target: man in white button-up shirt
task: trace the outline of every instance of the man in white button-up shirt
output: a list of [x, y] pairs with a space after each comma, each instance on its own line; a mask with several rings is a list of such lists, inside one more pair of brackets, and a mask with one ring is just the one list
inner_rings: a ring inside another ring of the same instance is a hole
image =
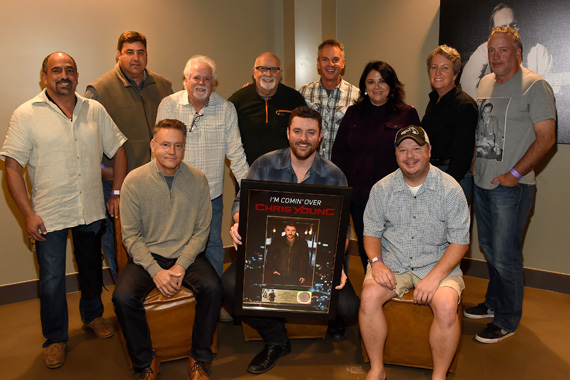
[[212, 203], [212, 219], [210, 234], [205, 253], [206, 257], [221, 277], [223, 271], [224, 251], [221, 236], [221, 230], [223, 205], [222, 192], [226, 157], [230, 162], [230, 168], [238, 183], [246, 176], [249, 168], [244, 151], [238, 127], [237, 116], [234, 105], [214, 92], [216, 81], [216, 66], [213, 60], [207, 57], [198, 55], [193, 57], [188, 61], [184, 70], [184, 85], [185, 89], [163, 99], [158, 108], [157, 122], [164, 119], [177, 119], [186, 124], [188, 131], [184, 158], [184, 162], [204, 172], [209, 184]]
[[[68, 234], [71, 229], [81, 293], [80, 312], [85, 326], [101, 338], [110, 338], [114, 332], [112, 325], [102, 317], [103, 307], [101, 300], [102, 272], [101, 237], [105, 215], [105, 204], [103, 199], [100, 166], [101, 156], [115, 157], [113, 189], [119, 190], [125, 177], [127, 161], [123, 145], [126, 140], [100, 103], [86, 99], [75, 93], [78, 77], [76, 63], [68, 54], [57, 52], [49, 55], [43, 62], [41, 76], [46, 89], [34, 98], [22, 105], [13, 113], [0, 157], [5, 160], [5, 174], [9, 192], [25, 218], [25, 228], [30, 238], [36, 241], [39, 274], [42, 332], [46, 339], [43, 345], [45, 365], [56, 369], [65, 361], [65, 344], [68, 339], [68, 317], [65, 284], [66, 247]], [[119, 195], [113, 195], [106, 204], [111, 216], [117, 215], [119, 207]], [[22, 171], [27, 164], [32, 191], [32, 201], [28, 196]]]

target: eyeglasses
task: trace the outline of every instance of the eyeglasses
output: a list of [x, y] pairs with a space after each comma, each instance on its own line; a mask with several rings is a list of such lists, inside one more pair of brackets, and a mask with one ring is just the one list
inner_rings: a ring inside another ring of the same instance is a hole
[[203, 115], [204, 114], [195, 113], [194, 117], [193, 118], [192, 123], [189, 129], [189, 132], [193, 132], [197, 129], [199, 120]]
[[181, 143], [177, 143], [173, 144], [168, 142], [157, 142], [157, 141], [153, 139], [152, 141], [153, 141], [157, 144], [158, 144], [161, 149], [166, 151], [170, 150], [171, 147], [174, 146], [175, 151], [180, 151], [185, 149], [185, 144]]
[[269, 71], [270, 73], [274, 75], [279, 73], [281, 70], [281, 68], [277, 67], [258, 66], [254, 68], [262, 74]]
[[189, 132], [193, 132], [197, 129], [200, 118], [204, 115], [205, 109], [205, 108], [209, 106], [209, 102], [210, 101], [209, 97], [202, 111], [201, 115], [199, 112], [195, 112], [191, 125], [189, 129]]

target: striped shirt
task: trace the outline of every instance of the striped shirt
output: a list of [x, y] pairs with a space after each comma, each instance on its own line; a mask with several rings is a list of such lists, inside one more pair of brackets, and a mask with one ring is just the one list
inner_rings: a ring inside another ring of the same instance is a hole
[[304, 97], [308, 106], [318, 111], [322, 115], [323, 123], [323, 137], [320, 145], [319, 152], [322, 156], [330, 160], [333, 146], [336, 135], [341, 122], [348, 107], [352, 105], [358, 99], [360, 92], [359, 88], [349, 83], [342, 78], [340, 84], [332, 90], [329, 95], [327, 91], [321, 84], [320, 80], [312, 82], [301, 87], [299, 91]]
[[238, 127], [236, 111], [234, 105], [215, 93], [211, 93], [208, 104], [202, 108], [198, 114], [189, 102], [187, 91], [182, 90], [163, 99], [158, 108], [157, 121], [165, 119], [176, 119], [181, 121], [187, 126], [188, 132], [185, 151], [184, 162], [200, 170], [206, 175], [210, 188], [210, 197], [214, 199], [222, 195], [226, 156], [230, 162], [230, 168], [238, 183], [247, 175], [248, 167]]

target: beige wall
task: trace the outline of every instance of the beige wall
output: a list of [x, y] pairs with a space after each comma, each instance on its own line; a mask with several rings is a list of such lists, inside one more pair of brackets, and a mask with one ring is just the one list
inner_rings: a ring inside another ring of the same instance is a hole
[[[83, 92], [86, 84], [113, 67], [117, 37], [122, 31], [132, 29], [145, 33], [149, 40], [149, 67], [173, 80], [175, 91], [182, 89], [182, 68], [192, 54], [207, 54], [217, 62], [219, 74], [219, 93], [226, 98], [251, 78], [252, 61], [260, 52], [271, 50], [283, 57], [284, 35], [301, 26], [283, 25], [283, 3], [292, 7], [292, 0], [205, 1], [195, 0], [173, 0], [158, 2], [150, 0], [102, 1], [88, 3], [53, 0], [48, 3], [37, 0], [24, 2], [5, 2], [2, 7], [3, 21], [0, 25], [0, 49], [5, 52], [0, 93], [0, 141], [4, 138], [12, 110], [40, 91], [39, 76], [41, 60], [52, 51], [65, 50], [77, 60], [80, 76], [79, 93]], [[416, 106], [421, 118], [427, 104], [427, 95], [430, 90], [424, 63], [425, 56], [438, 44], [439, 0], [404, 0], [364, 1], [336, 0], [336, 35], [345, 44], [347, 59], [345, 78], [352, 83], [357, 83], [362, 69], [368, 60], [379, 59], [389, 62], [396, 70], [402, 82], [406, 84], [407, 102]], [[570, 145], [559, 145], [558, 151], [538, 177], [539, 182], [535, 208], [525, 241], [525, 266], [570, 274], [570, 260], [566, 259], [570, 238], [566, 216], [570, 214], [570, 205], [565, 194], [570, 184], [566, 163], [570, 161]], [[3, 180], [0, 201], [0, 285], [29, 280], [37, 278], [36, 264], [27, 246], [27, 236], [22, 232], [23, 220], [10, 198]], [[229, 210], [233, 196], [233, 185], [227, 181], [224, 192], [225, 213], [222, 233], [225, 244], [230, 244], [226, 232], [229, 228]], [[322, 15], [326, 18], [335, 1], [325, 0], [321, 2], [321, 14], [317, 15], [320, 24]], [[472, 257], [482, 257], [475, 242]], [[295, 83], [295, 78], [285, 72], [286, 83]], [[71, 258], [68, 262], [68, 272], [75, 272]], [[316, 68], [308, 66], [307, 70], [316, 76]], [[295, 22], [312, 22], [309, 17]], [[307, 37], [319, 41], [322, 35]], [[295, 62], [283, 62], [289, 68]], [[311, 32], [306, 33], [322, 33], [321, 29]], [[2, 161], [0, 171], [5, 169]]]
[[[40, 65], [45, 56], [56, 50], [62, 50], [70, 54], [77, 60], [79, 74], [78, 92], [82, 94], [87, 84], [114, 66], [117, 38], [124, 30], [138, 30], [148, 37], [149, 68], [166, 76], [173, 81], [174, 92], [182, 89], [182, 70], [188, 58], [195, 54], [205, 54], [214, 59], [218, 66], [218, 93], [227, 98], [251, 78], [254, 57], [265, 51], [274, 51], [278, 56], [283, 56], [283, 2], [279, 0], [218, 1], [182, 0], [155, 1], [151, 0], [123, 1], [101, 0], [94, 2], [59, 0], [49, 1], [32, 0], [23, 2], [3, 2], [0, 48], [6, 55], [2, 68], [2, 85], [0, 89], [0, 141], [4, 140], [11, 114], [15, 108], [32, 97], [40, 91]], [[0, 285], [29, 280], [37, 278], [36, 263], [27, 246], [27, 235], [23, 233], [23, 219], [8, 194], [4, 180], [0, 197]], [[223, 231], [229, 231], [229, 213], [234, 185], [226, 183], [225, 214]], [[73, 261], [68, 259], [68, 272], [74, 272]], [[4, 172], [4, 162], [0, 161], [0, 171]], [[229, 238], [223, 234], [226, 245], [230, 243]]]
[[337, 0], [337, 38], [345, 45], [346, 63], [344, 79], [357, 86], [363, 69], [370, 60], [381, 60], [387, 62], [394, 68], [400, 80], [405, 86], [406, 102], [416, 107], [421, 118], [427, 105], [430, 86], [426, 71], [425, 58], [438, 44], [439, 22], [439, 0], [388, 0], [376, 2], [356, 2], [348, 0]]

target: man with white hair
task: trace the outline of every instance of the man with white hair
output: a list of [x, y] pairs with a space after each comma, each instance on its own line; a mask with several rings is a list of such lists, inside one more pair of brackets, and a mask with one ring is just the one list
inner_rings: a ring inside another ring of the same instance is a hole
[[224, 252], [221, 234], [223, 203], [222, 195], [225, 164], [225, 158], [229, 159], [232, 172], [238, 182], [247, 175], [248, 167], [238, 127], [235, 106], [214, 92], [216, 84], [216, 66], [213, 60], [203, 55], [196, 55], [189, 59], [184, 70], [184, 89], [163, 99], [158, 108], [157, 122], [164, 119], [176, 119], [182, 121], [187, 127], [188, 134], [185, 151], [184, 162], [204, 172], [209, 183], [212, 206], [212, 219], [210, 234], [205, 253], [206, 257], [221, 278], [223, 272]]

